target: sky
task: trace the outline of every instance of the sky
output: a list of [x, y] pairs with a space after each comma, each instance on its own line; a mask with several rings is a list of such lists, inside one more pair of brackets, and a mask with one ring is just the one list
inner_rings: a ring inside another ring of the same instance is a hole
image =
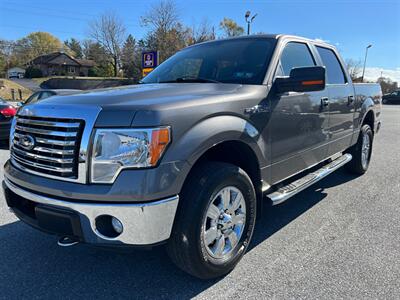
[[[237, 0], [175, 0], [182, 23], [188, 26], [206, 19], [218, 29], [219, 22], [225, 17], [232, 18], [242, 26], [246, 26], [244, 15], [247, 10], [258, 14], [252, 25], [252, 32], [279, 33], [293, 34], [307, 37], [313, 39], [321, 39], [336, 45], [342, 55], [346, 59], [350, 58], [363, 61], [367, 44], [373, 44], [368, 53], [366, 77], [387, 76], [400, 81], [400, 0], [262, 0], [257, 1]], [[67, 1], [55, 0], [0, 0], [0, 38], [7, 39], [18, 39], [34, 31], [48, 31], [63, 41], [71, 37], [82, 39], [87, 38], [88, 23], [103, 13], [111, 11], [120, 16], [125, 23], [128, 32], [138, 39], [144, 37], [147, 29], [140, 25], [140, 19], [158, 0], [139, 1], [133, 0], [71, 0]]]

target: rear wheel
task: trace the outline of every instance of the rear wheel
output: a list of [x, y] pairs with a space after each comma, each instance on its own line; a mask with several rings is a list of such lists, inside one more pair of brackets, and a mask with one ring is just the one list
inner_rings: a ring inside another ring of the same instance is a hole
[[372, 151], [373, 137], [373, 133], [371, 128], [368, 124], [364, 124], [361, 129], [357, 143], [347, 151], [353, 156], [352, 161], [346, 165], [347, 168], [350, 172], [361, 175], [365, 173], [368, 169], [371, 157]]
[[172, 234], [167, 246], [168, 253], [175, 264], [182, 269], [194, 276], [204, 279], [219, 277], [231, 271], [243, 256], [250, 242], [254, 227], [256, 215], [256, 198], [253, 185], [248, 175], [240, 168], [231, 164], [216, 162], [208, 162], [195, 171], [188, 180], [183, 189], [177, 214]]

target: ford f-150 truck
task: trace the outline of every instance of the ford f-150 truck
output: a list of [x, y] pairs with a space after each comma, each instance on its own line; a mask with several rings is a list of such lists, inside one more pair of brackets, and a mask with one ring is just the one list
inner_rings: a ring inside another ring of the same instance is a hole
[[105, 246], [136, 246], [151, 247], [164, 243], [171, 258], [183, 270], [200, 278], [212, 278], [226, 274], [239, 262], [249, 245], [257, 217], [266, 203], [274, 205], [281, 203], [342, 166], [357, 174], [365, 174], [369, 165], [374, 137], [380, 127], [382, 92], [377, 84], [353, 84], [336, 49], [326, 43], [288, 35], [260, 35], [207, 42], [183, 49], [163, 63], [136, 85], [65, 96], [56, 96], [22, 107], [13, 121], [10, 136], [10, 158], [5, 165], [4, 193], [8, 205], [18, 218], [37, 229], [60, 236], [59, 245], [68, 246], [81, 242]]

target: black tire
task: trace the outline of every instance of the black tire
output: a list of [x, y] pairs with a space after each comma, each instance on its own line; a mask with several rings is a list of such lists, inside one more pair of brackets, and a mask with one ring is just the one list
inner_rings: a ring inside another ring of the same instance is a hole
[[[240, 260], [243, 256], [251, 240], [254, 228], [256, 217], [256, 194], [251, 180], [247, 174], [240, 168], [231, 164], [216, 162], [206, 162], [201, 166], [190, 176], [185, 184], [180, 196], [180, 201], [171, 236], [167, 245], [167, 250], [171, 259], [179, 268], [196, 277], [203, 279], [209, 279], [222, 276], [230, 272]], [[238, 189], [242, 194], [245, 202], [246, 210], [245, 225], [240, 239], [229, 255], [222, 259], [216, 259], [209, 254], [203, 240], [204, 219], [208, 208], [210, 204], [220, 190], [228, 186], [232, 186]]]
[[[349, 172], [360, 175], [364, 174], [367, 170], [371, 159], [373, 140], [373, 132], [371, 128], [368, 124], [364, 124], [361, 129], [360, 132], [357, 143], [346, 151], [352, 155], [352, 159], [346, 166], [346, 168]], [[367, 162], [366, 164], [363, 164], [362, 159], [362, 150], [363, 140], [365, 135], [368, 135], [369, 139], [369, 150]]]

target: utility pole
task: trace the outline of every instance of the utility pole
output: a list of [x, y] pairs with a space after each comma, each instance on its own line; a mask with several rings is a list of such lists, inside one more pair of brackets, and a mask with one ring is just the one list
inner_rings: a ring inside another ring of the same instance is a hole
[[367, 58], [368, 50], [368, 49], [372, 47], [372, 44], [371, 44], [366, 47], [365, 58], [364, 62], [363, 71], [361, 79], [361, 82], [365, 81], [364, 80], [365, 71]]
[[256, 18], [257, 14], [253, 15], [249, 21], [249, 19], [251, 12], [249, 11], [247, 11], [245, 15], [245, 19], [247, 24], [247, 35], [250, 35], [250, 30], [251, 24], [255, 18]]

